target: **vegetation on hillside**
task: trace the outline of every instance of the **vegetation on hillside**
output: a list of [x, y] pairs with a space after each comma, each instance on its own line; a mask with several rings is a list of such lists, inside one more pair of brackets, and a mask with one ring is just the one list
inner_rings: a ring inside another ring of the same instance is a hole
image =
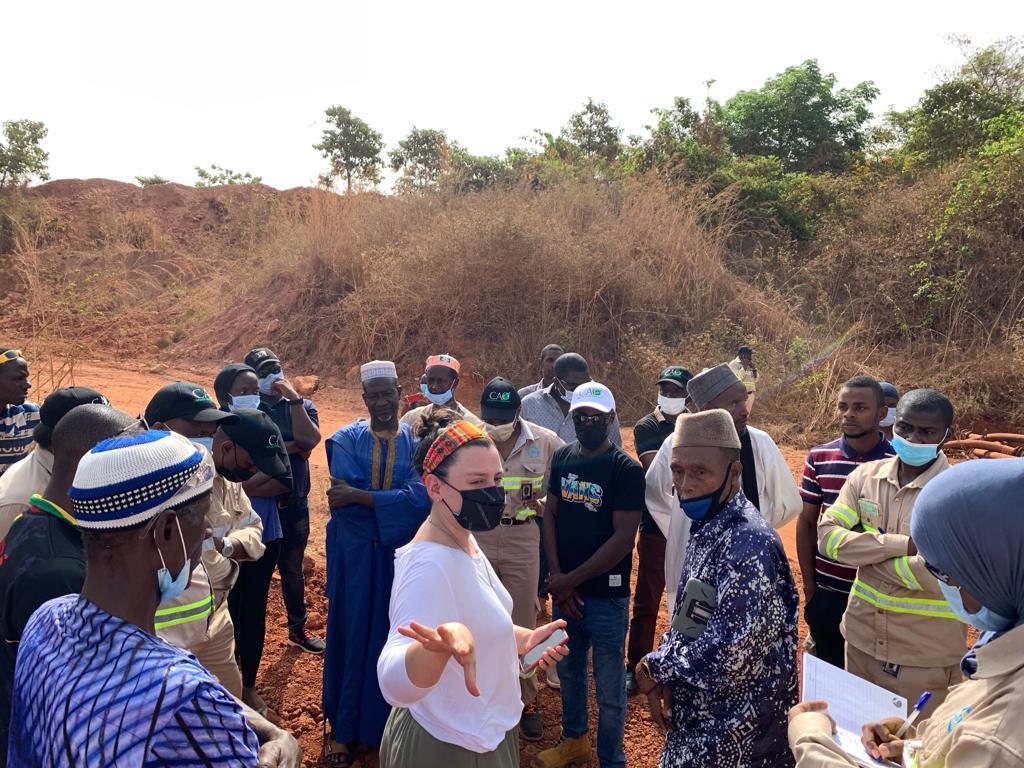
[[[526, 381], [539, 346], [554, 340], [585, 353], [621, 396], [628, 417], [648, 408], [653, 373], [668, 360], [699, 369], [732, 356], [739, 342], [754, 344], [765, 375], [758, 418], [818, 430], [829, 424], [833, 387], [846, 376], [863, 370], [907, 386], [934, 385], [953, 395], [965, 420], [1024, 424], [1024, 387], [1013, 373], [1024, 367], [1024, 59], [1020, 42], [1011, 38], [979, 49], [962, 40], [964, 65], [944, 75], [908, 110], [871, 118], [878, 90], [871, 82], [843, 86], [813, 60], [788, 68], [757, 89], [695, 106], [685, 97], [654, 111], [645, 136], [624, 136], [603, 104], [590, 100], [557, 132], [537, 131], [526, 147], [511, 148], [502, 156], [476, 156], [440, 128], [415, 128], [384, 157], [384, 137], [343, 106], [330, 107], [319, 150], [329, 163], [321, 184], [343, 186], [344, 196], [312, 190], [290, 197], [236, 178], [242, 185], [195, 190], [154, 182], [133, 199], [134, 212], [101, 212], [87, 228], [40, 191], [0, 198], [0, 248], [49, 312], [74, 319], [82, 343], [89, 343], [89, 319], [133, 310], [132, 340], [230, 358], [250, 344], [271, 340], [292, 358], [339, 375], [368, 356], [393, 356], [411, 372], [440, 346], [462, 357], [484, 378], [499, 372]], [[150, 319], [139, 317], [136, 288], [112, 295], [97, 290], [120, 263], [147, 272]], [[70, 249], [91, 254], [91, 270], [56, 266], [45, 254]], [[197, 226], [177, 231], [158, 195], [176, 196]], [[395, 196], [372, 194], [386, 164], [398, 175]], [[24, 328], [24, 310], [8, 300], [0, 309], [6, 328]], [[97, 291], [82, 290], [91, 274]]]

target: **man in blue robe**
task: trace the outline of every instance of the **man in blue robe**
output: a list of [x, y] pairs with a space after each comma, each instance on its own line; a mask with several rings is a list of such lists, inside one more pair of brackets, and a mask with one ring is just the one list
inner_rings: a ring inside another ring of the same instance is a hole
[[390, 709], [380, 692], [375, 665], [389, 633], [389, 604], [394, 574], [395, 550], [409, 542], [428, 515], [430, 503], [426, 490], [412, 464], [417, 439], [398, 418], [401, 390], [393, 362], [375, 361], [361, 366], [363, 397], [370, 417], [343, 427], [325, 443], [332, 484], [327, 496], [332, 517], [327, 526], [327, 595], [329, 603], [323, 694], [324, 712], [332, 732], [324, 751], [330, 765], [350, 766], [355, 742], [371, 747], [379, 745]]

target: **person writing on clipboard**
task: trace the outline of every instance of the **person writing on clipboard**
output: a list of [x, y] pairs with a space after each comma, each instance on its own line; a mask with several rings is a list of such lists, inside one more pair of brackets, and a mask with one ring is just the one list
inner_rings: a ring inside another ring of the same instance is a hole
[[[910, 533], [956, 617], [982, 631], [981, 637], [960, 664], [968, 681], [950, 690], [947, 699], [929, 717], [903, 733], [904, 721], [898, 718], [864, 725], [861, 739], [869, 755], [901, 765], [923, 768], [1019, 768], [1024, 765], [1024, 658], [1024, 551], [1024, 527], [1020, 522], [1024, 492], [1024, 458], [998, 461], [970, 461], [954, 466], [928, 483], [916, 500]], [[801, 768], [839, 768], [858, 765], [832, 738], [833, 726], [824, 701], [802, 702], [790, 712], [789, 740]]]
[[690, 535], [671, 624], [658, 649], [642, 659], [635, 672], [640, 692], [647, 695], [653, 719], [667, 734], [659, 768], [776, 768], [795, 765], [786, 740], [786, 713], [797, 698], [796, 654], [798, 599], [796, 588], [779, 536], [743, 494], [739, 438], [729, 412], [718, 409], [678, 417], [672, 440], [672, 476], [682, 511], [691, 521]]

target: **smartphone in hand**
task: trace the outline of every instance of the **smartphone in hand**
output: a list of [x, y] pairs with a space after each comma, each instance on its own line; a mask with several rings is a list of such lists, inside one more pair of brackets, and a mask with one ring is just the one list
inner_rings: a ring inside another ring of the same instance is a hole
[[543, 641], [526, 653], [520, 660], [521, 669], [524, 674], [532, 672], [538, 665], [546, 650], [557, 647], [564, 644], [567, 640], [568, 636], [564, 629], [558, 628], [553, 632]]

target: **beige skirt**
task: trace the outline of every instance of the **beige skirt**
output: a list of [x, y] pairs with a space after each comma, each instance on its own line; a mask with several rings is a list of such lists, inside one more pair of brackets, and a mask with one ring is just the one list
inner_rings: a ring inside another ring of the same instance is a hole
[[436, 766], [446, 768], [519, 768], [519, 754], [517, 730], [513, 729], [507, 733], [505, 738], [494, 751], [482, 754], [451, 744], [437, 740], [415, 721], [408, 709], [393, 708], [385, 728], [379, 753], [381, 768], [423, 768]]

